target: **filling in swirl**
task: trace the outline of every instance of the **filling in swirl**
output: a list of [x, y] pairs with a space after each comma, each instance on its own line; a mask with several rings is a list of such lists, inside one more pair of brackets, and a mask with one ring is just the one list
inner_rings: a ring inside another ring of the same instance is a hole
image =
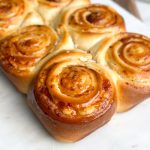
[[3, 67], [9, 69], [10, 72], [15, 73], [16, 71], [23, 72], [25, 71], [26, 72], [30, 71], [31, 68], [35, 66], [38, 61], [44, 57], [53, 50], [54, 47], [57, 41], [57, 37], [55, 32], [52, 29], [45, 26], [38, 26], [34, 25], [22, 29], [8, 37], [0, 42], [0, 61]]
[[10, 24], [14, 24], [19, 18], [17, 17], [22, 17], [20, 16], [24, 15], [25, 8], [25, 4], [23, 0], [0, 0], [0, 29], [2, 28], [6, 28], [10, 26]]
[[92, 5], [87, 7], [81, 8], [72, 13], [72, 14], [69, 20], [69, 25], [73, 26], [77, 26], [83, 28], [81, 29], [90, 30], [90, 28], [98, 28], [100, 29], [105, 28], [109, 28], [116, 27], [124, 25], [124, 22], [122, 17], [116, 12], [111, 8], [107, 6], [101, 5]]
[[98, 84], [94, 85], [95, 81], [94, 83], [92, 83], [92, 79], [96, 80], [96, 76], [92, 70], [88, 70], [83, 67], [78, 66], [74, 67], [73, 66], [71, 67], [65, 68], [60, 75], [61, 78], [59, 82], [59, 87], [62, 93], [67, 94], [69, 96], [80, 97], [88, 93], [88, 94], [94, 90], [95, 89], [97, 89]]
[[[72, 0], [38, 0], [40, 4], [40, 3], [43, 4], [46, 3], [47, 5], [50, 5], [50, 6], [52, 5], [52, 6], [64, 6], [71, 2]], [[54, 5], [53, 4], [54, 4]], [[56, 5], [55, 5], [56, 4]]]
[[50, 2], [55, 2], [59, 3], [68, 1], [70, 0], [44, 0]]
[[[130, 79], [135, 80], [147, 82], [148, 79], [150, 79], [150, 40], [146, 37], [140, 35], [134, 34], [127, 34], [125, 35], [124, 35], [116, 42], [112, 44], [110, 50], [108, 50], [107, 59], [108, 62], [110, 62], [108, 60], [112, 60], [114, 62], [108, 64], [121, 75]], [[141, 80], [141, 78], [143, 79], [145, 80]]]
[[45, 1], [53, 2], [57, 2], [58, 3], [62, 2], [62, 0], [47, 0]]
[[94, 69], [86, 67], [83, 62], [74, 63], [75, 60], [71, 62], [71, 60], [68, 62], [64, 61], [49, 65], [43, 68], [38, 77], [34, 90], [36, 101], [38, 105], [46, 115], [58, 120], [70, 122], [83, 122], [90, 121], [104, 114], [111, 106], [113, 102], [113, 87], [111, 83], [107, 77]]

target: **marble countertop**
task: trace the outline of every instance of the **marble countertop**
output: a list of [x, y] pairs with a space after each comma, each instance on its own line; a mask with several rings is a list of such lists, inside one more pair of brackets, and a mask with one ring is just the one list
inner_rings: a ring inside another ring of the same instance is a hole
[[[58, 142], [51, 137], [43, 127], [31, 111], [27, 105], [25, 96], [17, 92], [11, 83], [7, 80], [5, 76], [0, 71], [0, 150], [92, 150], [150, 150], [150, 99], [146, 100], [135, 108], [130, 111], [120, 114], [116, 114], [110, 122], [102, 128], [99, 129], [84, 139], [77, 143], [69, 144]], [[148, 26], [146, 26], [137, 19], [121, 8], [116, 4], [108, 0], [93, 0], [93, 2], [99, 2], [113, 6], [114, 8], [124, 16], [127, 26], [128, 31], [141, 33], [150, 36], [150, 31]], [[149, 20], [145, 22], [149, 24]], [[148, 14], [147, 17], [150, 18]], [[142, 7], [142, 5], [139, 6]]]

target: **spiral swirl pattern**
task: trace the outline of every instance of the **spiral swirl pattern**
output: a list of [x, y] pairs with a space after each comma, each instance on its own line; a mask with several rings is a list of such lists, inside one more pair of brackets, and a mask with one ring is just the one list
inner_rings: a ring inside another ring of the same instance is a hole
[[23, 1], [25, 0], [0, 0], [0, 31], [4, 31], [4, 30], [12, 27], [10, 26], [14, 24], [19, 21], [20, 21], [19, 18], [23, 16], [25, 12], [26, 6], [25, 2]]
[[55, 7], [62, 6], [62, 7], [70, 3], [72, 0], [38, 0], [39, 3], [48, 5], [49, 6]]
[[[146, 84], [149, 84], [150, 80], [150, 39], [146, 37], [141, 35], [128, 33], [125, 33], [118, 36], [119, 37], [116, 36], [112, 43], [111, 42], [110, 47], [108, 51], [107, 50], [107, 55], [106, 57], [107, 61], [111, 68], [117, 72], [117, 73], [123, 77], [132, 81], [142, 82]], [[109, 61], [110, 59], [111, 61], [111, 62]]]
[[73, 12], [70, 17], [69, 20], [68, 24], [74, 29], [79, 30], [77, 31], [88, 32], [100, 33], [109, 32], [113, 32], [113, 29], [115, 32], [124, 31], [125, 29], [125, 27], [123, 18], [114, 10], [110, 7], [103, 5], [89, 5], [91, 6], [80, 8], [78, 9]]
[[63, 122], [85, 122], [93, 120], [99, 117], [104, 114], [107, 110], [111, 108], [112, 104], [114, 104], [114, 91], [113, 86], [107, 75], [105, 73], [101, 72], [99, 67], [95, 63], [82, 61], [82, 59], [89, 58], [89, 54], [78, 51], [72, 51], [61, 52], [52, 58], [45, 66], [41, 71], [38, 76], [34, 86], [34, 93], [36, 101], [38, 105], [45, 114], [53, 118]]
[[7, 70], [13, 74], [15, 74], [19, 72], [19, 74], [30, 72], [35, 65], [43, 58], [49, 53], [53, 50], [57, 42], [57, 36], [55, 32], [50, 28], [46, 26], [36, 25], [32, 25], [34, 26], [29, 26], [22, 29], [11, 35], [0, 42], [0, 62], [3, 68]]

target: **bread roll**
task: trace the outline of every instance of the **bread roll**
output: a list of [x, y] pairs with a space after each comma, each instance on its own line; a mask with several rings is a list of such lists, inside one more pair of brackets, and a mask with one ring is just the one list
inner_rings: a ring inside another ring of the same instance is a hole
[[84, 52], [80, 50], [72, 49], [74, 50], [67, 50], [57, 53], [52, 57], [49, 60], [44, 66], [33, 83], [28, 95], [28, 100], [29, 104], [33, 111], [37, 116], [50, 134], [58, 140], [68, 142], [74, 142], [79, 140], [83, 138], [92, 132], [106, 123], [110, 120], [115, 111], [116, 106], [115, 95], [114, 87], [109, 75], [105, 70], [100, 67], [91, 59], [91, 55]]
[[57, 23], [58, 16], [62, 9], [67, 7], [69, 8], [71, 6], [76, 6], [80, 5], [81, 6], [87, 4], [91, 3], [90, 2], [90, 0], [37, 0], [38, 6], [38, 8], [37, 8], [39, 12], [43, 17], [46, 24], [55, 27], [56, 21]]
[[60, 31], [65, 32], [60, 34], [62, 34], [62, 39], [58, 38], [58, 36], [56, 32], [51, 28], [43, 25], [33, 25], [24, 28], [3, 39], [0, 43], [0, 65], [3, 70], [7, 75], [10, 80], [11, 80], [20, 92], [26, 93], [28, 89], [29, 85], [33, 78], [40, 68], [41, 65], [46, 61], [47, 57], [51, 52], [55, 50], [57, 45], [58, 45], [58, 49], [66, 46], [67, 47], [71, 42], [67, 40], [67, 34], [64, 29]]
[[92, 49], [91, 48], [91, 52], [99, 64], [103, 66], [108, 69], [112, 76], [114, 82], [116, 86], [118, 105], [118, 109], [117, 107], [118, 112], [122, 112], [127, 110], [133, 107], [147, 98], [150, 97], [150, 40], [149, 38], [142, 35], [137, 34], [133, 33], [121, 33], [109, 39], [103, 41], [99, 43]]
[[79, 6], [77, 7], [73, 7], [70, 9], [65, 9], [60, 17], [60, 23], [58, 24], [64, 24], [68, 27], [67, 28], [72, 36], [74, 42], [77, 48], [80, 48], [84, 50], [88, 50], [90, 48], [99, 41], [103, 39], [113, 35], [117, 33], [125, 31], [125, 25], [124, 20], [121, 15], [117, 13], [114, 9], [108, 6], [98, 4], [94, 4], [92, 5], [88, 5], [83, 7]]
[[33, 8], [31, 4], [28, 0], [1, 0], [0, 3], [0, 39], [1, 39], [10, 34], [19, 28], [24, 26], [36, 24], [42, 24], [44, 23], [41, 17]]

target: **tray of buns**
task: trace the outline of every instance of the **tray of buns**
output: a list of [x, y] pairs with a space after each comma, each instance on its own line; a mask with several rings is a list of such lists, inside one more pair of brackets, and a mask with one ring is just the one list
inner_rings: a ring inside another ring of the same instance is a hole
[[108, 0], [49, 0], [0, 0], [0, 111], [0, 150], [60, 150], [92, 149], [115, 150], [133, 150], [150, 149], [149, 137], [150, 133], [149, 127], [150, 125], [150, 48], [150, 29], [137, 19], [113, 2]]

